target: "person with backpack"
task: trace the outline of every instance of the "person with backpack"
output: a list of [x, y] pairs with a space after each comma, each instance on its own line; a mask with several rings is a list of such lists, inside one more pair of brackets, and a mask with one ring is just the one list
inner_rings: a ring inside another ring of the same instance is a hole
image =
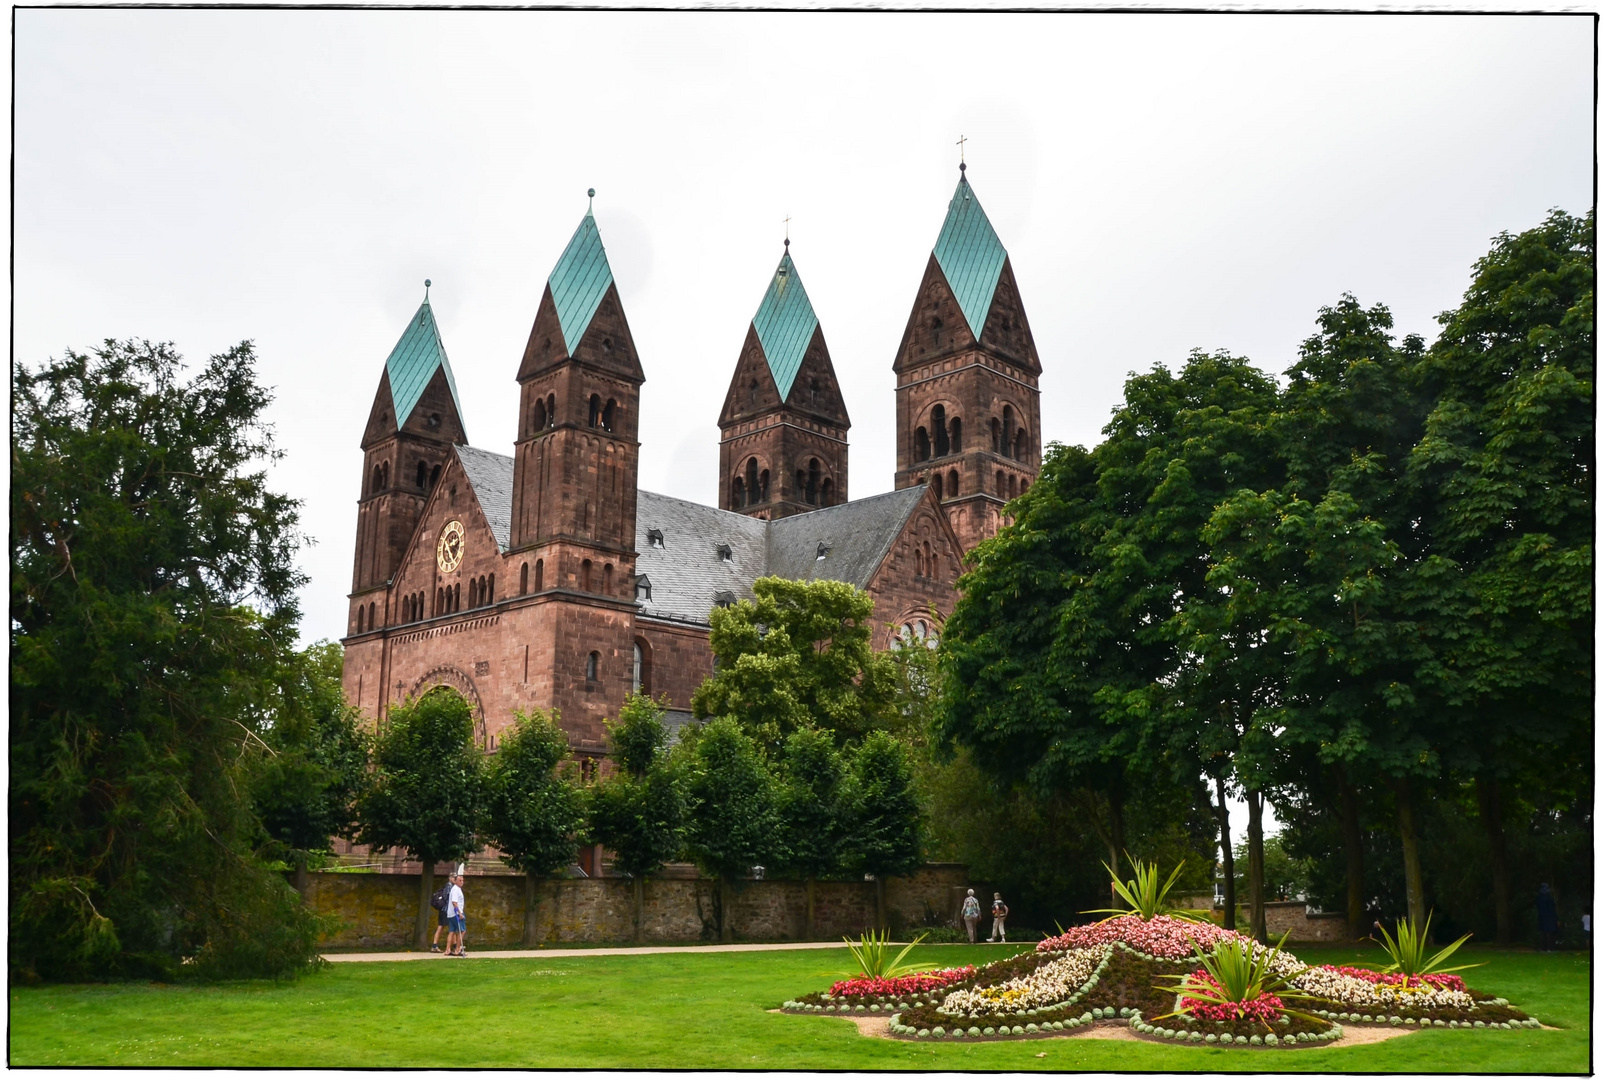
[[462, 957], [466, 955], [464, 940], [466, 925], [464, 910], [464, 896], [462, 886], [466, 878], [459, 872], [453, 879], [448, 896], [446, 912], [448, 924], [448, 956]]
[[993, 925], [992, 934], [988, 942], [999, 941], [1006, 943], [1005, 921], [1010, 910], [1003, 901], [1000, 893], [994, 893], [994, 900], [992, 905]]
[[961, 916], [966, 927], [970, 944], [976, 943], [977, 924], [981, 913], [979, 902], [973, 889], [969, 889], [962, 905]]
[[451, 875], [448, 874], [442, 884], [430, 897], [430, 904], [437, 914], [437, 925], [433, 935], [430, 951], [437, 954], [441, 951], [439, 942], [441, 933], [449, 928], [446, 910], [451, 884]]

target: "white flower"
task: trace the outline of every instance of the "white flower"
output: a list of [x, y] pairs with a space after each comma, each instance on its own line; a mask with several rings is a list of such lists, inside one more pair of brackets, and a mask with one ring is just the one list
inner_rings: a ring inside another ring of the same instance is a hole
[[982, 1015], [1005, 1011], [1015, 1012], [1054, 1005], [1074, 997], [1085, 985], [1108, 954], [1110, 948], [1104, 947], [1071, 950], [1039, 967], [1029, 974], [997, 985], [976, 989], [954, 991], [945, 996], [938, 1009], [945, 1014]]

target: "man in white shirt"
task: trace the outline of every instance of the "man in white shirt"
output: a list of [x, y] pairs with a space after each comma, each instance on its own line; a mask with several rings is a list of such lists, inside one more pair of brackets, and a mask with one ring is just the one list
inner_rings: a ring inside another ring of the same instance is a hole
[[466, 925], [464, 911], [463, 876], [460, 872], [452, 877], [452, 885], [448, 893], [446, 909], [448, 924], [447, 956], [465, 956], [464, 939]]

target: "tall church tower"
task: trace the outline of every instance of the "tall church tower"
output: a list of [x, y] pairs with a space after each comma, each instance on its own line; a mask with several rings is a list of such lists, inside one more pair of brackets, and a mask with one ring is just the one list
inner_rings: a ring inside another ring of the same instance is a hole
[[514, 459], [510, 548], [519, 566], [518, 593], [538, 595], [538, 635], [553, 651], [549, 680], [544, 673], [532, 689], [536, 706], [560, 710], [565, 728], [583, 745], [604, 746], [603, 715], [629, 692], [632, 669], [639, 401], [644, 375], [593, 213], [588, 210], [547, 280], [518, 373], [520, 412]]
[[850, 422], [820, 325], [790, 255], [789, 240], [748, 330], [720, 416], [720, 506], [769, 521], [848, 501], [848, 433]]
[[424, 503], [454, 445], [467, 443], [453, 374], [429, 302], [427, 294], [387, 359], [361, 443], [364, 456], [348, 634], [366, 632], [395, 621], [386, 608], [386, 588], [414, 534]]
[[962, 173], [918, 291], [894, 364], [897, 381], [897, 489], [928, 483], [939, 496], [965, 552], [998, 531], [1004, 503], [1024, 491], [1037, 476], [1041, 458], [1039, 360], [1008, 256], [959, 165]]

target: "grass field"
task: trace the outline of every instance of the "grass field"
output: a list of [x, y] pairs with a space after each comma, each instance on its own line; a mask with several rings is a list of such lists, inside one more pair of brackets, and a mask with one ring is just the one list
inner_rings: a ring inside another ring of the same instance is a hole
[[[851, 962], [844, 950], [449, 961], [338, 964], [289, 985], [236, 984], [212, 987], [135, 985], [11, 988], [9, 1057], [11, 1066], [186, 1066], [429, 1067], [498, 1066], [609, 1068], [1081, 1070], [1581, 1073], [1589, 1071], [1588, 956], [1579, 953], [1539, 954], [1467, 948], [1461, 954], [1487, 965], [1467, 974], [1473, 985], [1505, 997], [1560, 1031], [1420, 1031], [1379, 1044], [1273, 1052], [1190, 1048], [1087, 1038], [931, 1045], [862, 1037], [843, 1019], [768, 1013], [786, 998], [827, 984]], [[1002, 958], [1021, 946], [922, 946], [918, 960], [940, 966]], [[1303, 948], [1296, 951], [1307, 963], [1375, 959], [1375, 950]]]

